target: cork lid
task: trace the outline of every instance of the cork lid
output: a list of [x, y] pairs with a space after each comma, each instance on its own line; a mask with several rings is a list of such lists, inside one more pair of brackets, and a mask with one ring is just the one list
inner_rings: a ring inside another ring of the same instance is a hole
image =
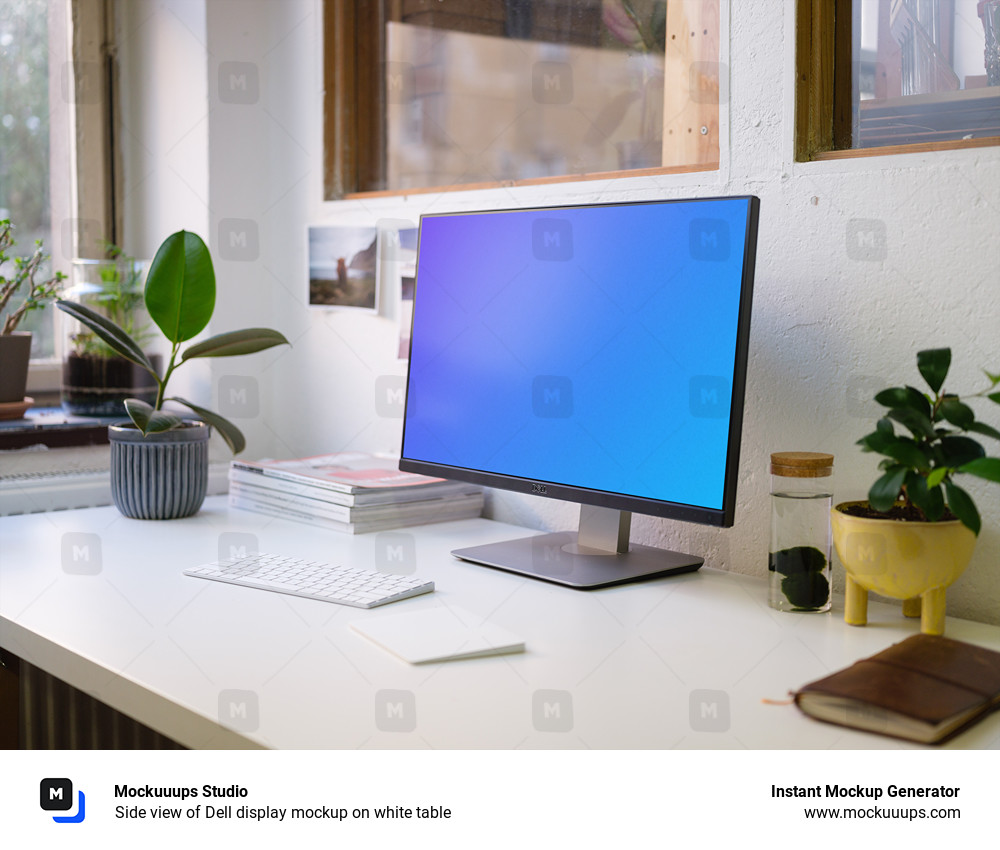
[[787, 477], [800, 477], [807, 478], [828, 476], [832, 474], [834, 458], [832, 454], [813, 452], [780, 452], [771, 454], [771, 474]]

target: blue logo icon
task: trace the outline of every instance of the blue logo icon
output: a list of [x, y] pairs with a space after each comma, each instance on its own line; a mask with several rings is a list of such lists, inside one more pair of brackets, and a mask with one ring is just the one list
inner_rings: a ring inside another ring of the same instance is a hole
[[563, 376], [540, 375], [534, 377], [532, 385], [532, 408], [535, 416], [543, 418], [567, 418], [573, 415], [573, 385], [570, 378]]
[[691, 258], [697, 261], [719, 262], [728, 260], [730, 253], [730, 236], [729, 225], [727, 221], [720, 219], [697, 218], [691, 220], [689, 227], [689, 247]]
[[[73, 784], [68, 778], [45, 778], [40, 781], [40, 807], [46, 811], [70, 811], [73, 806]], [[76, 814], [70, 815], [53, 816], [53, 820], [58, 823], [81, 823], [85, 818], [85, 796], [82, 791], [78, 791], [78, 801]]]
[[547, 218], [540, 218], [532, 221], [532, 251], [535, 258], [541, 261], [570, 261], [573, 256], [573, 231], [571, 222], [567, 219]]
[[689, 382], [689, 407], [692, 416], [698, 418], [726, 418], [730, 408], [732, 390], [729, 382], [723, 376], [697, 375], [691, 378]]

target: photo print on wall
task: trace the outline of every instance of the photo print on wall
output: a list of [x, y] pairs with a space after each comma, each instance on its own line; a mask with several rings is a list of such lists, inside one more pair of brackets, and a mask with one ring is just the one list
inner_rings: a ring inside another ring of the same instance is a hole
[[416, 267], [418, 228], [408, 228], [396, 230], [395, 249], [392, 263], [386, 263], [388, 270], [386, 284], [393, 287], [393, 291], [398, 293], [398, 306], [399, 336], [398, 359], [408, 359], [412, 318]]
[[377, 273], [378, 231], [376, 227], [350, 227], [316, 225], [308, 227], [309, 305], [314, 307], [359, 309], [374, 312], [378, 310], [379, 290]]

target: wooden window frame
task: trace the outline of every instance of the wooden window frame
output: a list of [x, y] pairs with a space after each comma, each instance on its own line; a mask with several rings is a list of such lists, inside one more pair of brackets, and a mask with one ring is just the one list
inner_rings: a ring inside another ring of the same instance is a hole
[[1000, 144], [1000, 136], [860, 148], [852, 148], [852, 58], [857, 50], [854, 40], [852, 21], [860, 6], [859, 0], [796, 0], [795, 89], [794, 152], [796, 161], [826, 161], [886, 155], [996, 146]]
[[[380, 101], [379, 94], [384, 84], [385, 50], [383, 7], [381, 3], [356, 3], [351, 0], [323, 0], [324, 130], [324, 188], [327, 201], [357, 194], [359, 186], [368, 185], [384, 177], [385, 147], [385, 120], [377, 106]], [[375, 68], [375, 73], [367, 75], [357, 73], [359, 67]]]
[[[324, 159], [324, 200], [361, 199], [521, 186], [545, 185], [594, 180], [718, 171], [720, 164], [719, 158], [694, 164], [560, 175], [510, 180], [398, 189], [360, 191], [358, 186], [384, 183], [386, 129], [380, 94], [385, 84], [385, 13], [381, 3], [359, 3], [352, 0], [323, 0], [323, 64], [324, 86], [323, 129]], [[704, 127], [716, 141], [720, 151], [722, 142], [719, 132], [719, 104], [704, 103], [688, 98], [682, 112], [673, 118], [671, 126]], [[704, 7], [696, 26], [712, 26], [721, 34], [718, 3]], [[677, 10], [688, 29], [684, 2], [668, 3], [668, 15]], [[377, 73], [362, 74], [357, 70], [362, 67], [375, 68]], [[395, 10], [402, 0], [391, 0], [390, 5]], [[667, 28], [671, 32], [671, 21], [668, 17]], [[668, 38], [668, 65], [671, 57]]]
[[[66, 44], [65, 50], [49, 50], [51, 244], [46, 246], [55, 268], [68, 275], [70, 263], [64, 252], [71, 249], [74, 256], [96, 258], [106, 257], [102, 239], [119, 245], [122, 237], [122, 154], [119, 141], [118, 122], [120, 100], [114, 25], [114, 0], [74, 0], [49, 4], [49, 43]], [[29, 366], [27, 392], [40, 404], [58, 404], [62, 372], [58, 335], [54, 357], [33, 360]], [[73, 93], [67, 103], [65, 86]]]
[[123, 241], [122, 198], [123, 167], [120, 139], [120, 98], [114, 8], [114, 0], [71, 0], [72, 32], [71, 56], [74, 67], [84, 70], [74, 75], [75, 94], [73, 108], [75, 168], [73, 179], [75, 194], [73, 216], [77, 221], [97, 223], [97, 233], [79, 229], [74, 235], [75, 257], [102, 259], [107, 256], [103, 241], [118, 245]]

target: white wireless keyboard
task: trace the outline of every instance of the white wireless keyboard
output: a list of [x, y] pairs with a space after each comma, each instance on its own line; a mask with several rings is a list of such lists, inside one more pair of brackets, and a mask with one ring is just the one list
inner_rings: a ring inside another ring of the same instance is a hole
[[414, 577], [382, 573], [375, 570], [332, 565], [316, 561], [309, 561], [273, 554], [259, 553], [241, 558], [216, 562], [185, 570], [186, 575], [362, 608], [370, 608], [433, 591], [435, 583]]

